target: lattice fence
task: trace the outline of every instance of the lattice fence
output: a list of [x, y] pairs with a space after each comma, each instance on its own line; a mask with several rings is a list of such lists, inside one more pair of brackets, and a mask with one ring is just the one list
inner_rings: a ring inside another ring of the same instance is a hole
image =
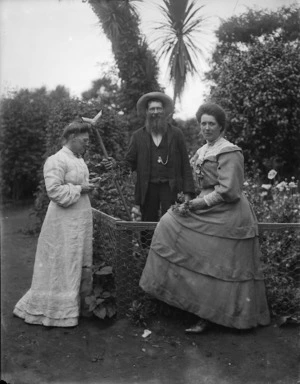
[[[144, 292], [139, 288], [139, 282], [146, 260], [153, 232], [157, 224], [156, 222], [135, 222], [119, 220], [95, 209], [93, 211], [95, 224], [97, 227], [97, 237], [95, 241], [99, 255], [105, 262], [113, 267], [116, 290], [117, 313], [119, 318], [125, 317], [134, 300], [140, 299], [144, 296]], [[293, 289], [291, 289], [290, 295], [294, 296], [298, 294], [300, 300], [300, 261], [293, 255], [286, 254], [283, 248], [282, 253], [277, 251], [276, 258], [272, 264], [274, 271], [274, 279], [278, 275], [280, 279], [279, 284], [291, 285]], [[263, 252], [268, 246], [267, 239], [270, 232], [280, 234], [280, 238], [285, 239], [282, 243], [285, 248], [290, 241], [296, 243], [300, 246], [300, 224], [279, 224], [259, 223], [259, 227], [262, 247]], [[289, 301], [297, 299], [290, 296], [286, 298], [287, 302], [286, 308], [282, 308], [283, 316], [291, 315]], [[271, 240], [274, 242], [278, 241], [278, 236]], [[281, 249], [279, 244], [276, 249]], [[273, 292], [269, 294], [277, 294]]]
[[97, 244], [97, 250], [100, 254], [101, 258], [113, 267], [116, 289], [117, 311], [118, 317], [125, 317], [133, 301], [143, 297], [144, 293], [139, 287], [139, 280], [143, 270], [151, 241], [152, 235], [157, 223], [123, 221], [112, 217], [102, 212], [93, 209], [94, 217], [97, 227], [98, 238], [94, 240]]

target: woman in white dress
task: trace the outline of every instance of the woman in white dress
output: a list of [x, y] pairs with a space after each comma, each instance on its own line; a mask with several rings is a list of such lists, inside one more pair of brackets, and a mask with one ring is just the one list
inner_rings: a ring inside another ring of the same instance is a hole
[[95, 186], [89, 182], [89, 171], [82, 157], [89, 143], [90, 124], [82, 122], [72, 122], [65, 129], [63, 133], [64, 146], [56, 153], [47, 159], [44, 166], [44, 176], [47, 193], [50, 201], [38, 241], [31, 287], [15, 306], [13, 313], [27, 323], [47, 326], [70, 327], [77, 325], [80, 312], [80, 303], [89, 292], [92, 285], [92, 275], [91, 271], [92, 261], [92, 212], [88, 194]]

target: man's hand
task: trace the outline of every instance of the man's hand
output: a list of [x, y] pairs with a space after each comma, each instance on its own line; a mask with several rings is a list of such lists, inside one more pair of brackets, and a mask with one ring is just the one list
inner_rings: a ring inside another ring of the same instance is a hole
[[103, 165], [104, 166], [106, 171], [108, 171], [116, 167], [116, 161], [111, 157], [107, 157], [109, 158], [105, 158], [101, 161], [101, 165]]
[[132, 207], [131, 211], [131, 215], [132, 221], [141, 221], [141, 215], [140, 206], [136, 205], [137, 206]]

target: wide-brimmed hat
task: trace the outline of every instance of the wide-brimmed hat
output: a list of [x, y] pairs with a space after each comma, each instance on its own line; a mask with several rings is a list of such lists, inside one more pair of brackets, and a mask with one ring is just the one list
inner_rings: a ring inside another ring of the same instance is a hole
[[160, 100], [163, 104], [165, 111], [166, 116], [170, 115], [173, 111], [174, 108], [172, 99], [168, 96], [165, 94], [161, 92], [151, 92], [146, 94], [141, 97], [140, 98], [137, 103], [137, 112], [139, 116], [144, 115], [146, 111], [148, 104], [149, 101], [153, 99]]

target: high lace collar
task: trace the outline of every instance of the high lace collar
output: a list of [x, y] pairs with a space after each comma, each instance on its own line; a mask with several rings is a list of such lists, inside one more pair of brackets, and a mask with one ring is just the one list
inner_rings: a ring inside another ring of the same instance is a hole
[[217, 139], [212, 142], [207, 142], [207, 146], [210, 147], [214, 146], [214, 145], [222, 139], [224, 138], [221, 134]]
[[63, 149], [70, 154], [72, 154], [76, 157], [78, 158], [82, 158], [82, 157], [81, 155], [76, 153], [71, 150], [66, 146], [63, 146]]

